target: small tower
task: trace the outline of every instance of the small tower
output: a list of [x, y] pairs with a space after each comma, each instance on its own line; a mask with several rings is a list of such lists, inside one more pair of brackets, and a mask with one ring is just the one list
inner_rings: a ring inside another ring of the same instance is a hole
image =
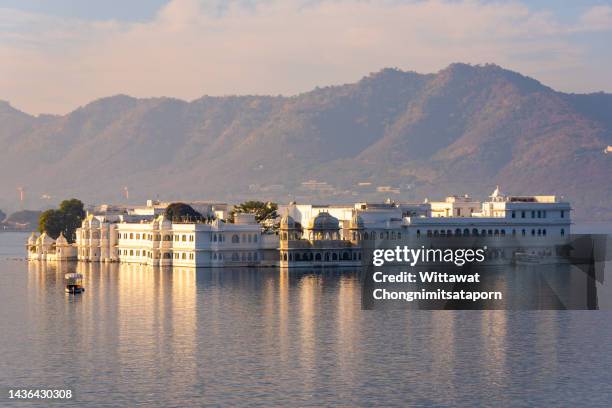
[[362, 217], [355, 213], [352, 218], [349, 224], [349, 234], [348, 239], [355, 245], [359, 245], [361, 241], [364, 227], [364, 223]]

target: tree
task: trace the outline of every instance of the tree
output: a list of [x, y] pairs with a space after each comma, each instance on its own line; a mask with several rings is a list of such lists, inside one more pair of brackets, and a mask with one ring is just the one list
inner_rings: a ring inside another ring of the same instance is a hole
[[172, 203], [166, 208], [165, 213], [165, 217], [174, 222], [204, 222], [206, 219], [200, 213], [193, 209], [190, 205], [179, 202], [175, 202], [177, 203]]
[[255, 214], [256, 221], [259, 223], [263, 223], [276, 219], [278, 215], [277, 216], [278, 205], [272, 202], [252, 201], [246, 201], [234, 207], [230, 213], [230, 219], [233, 220], [235, 214], [240, 213], [248, 213]]
[[60, 203], [59, 210], [62, 214], [64, 225], [63, 231], [65, 236], [69, 242], [73, 242], [76, 229], [80, 227], [82, 222], [85, 217], [84, 205], [80, 200], [72, 198], [74, 199], [65, 200]]
[[4, 213], [1, 209], [0, 212], [0, 222], [2, 222], [6, 217], [6, 213]]
[[51, 209], [42, 213], [39, 218], [39, 232], [45, 232], [55, 240], [62, 232], [68, 242], [74, 242], [75, 234], [76, 229], [80, 227], [82, 221], [85, 216], [84, 205], [79, 199], [64, 200], [60, 204], [59, 209]]
[[38, 228], [40, 233], [44, 232], [52, 238], [56, 239], [64, 229], [65, 224], [63, 214], [61, 211], [54, 209], [50, 209], [45, 211], [40, 215], [39, 220], [39, 226]]

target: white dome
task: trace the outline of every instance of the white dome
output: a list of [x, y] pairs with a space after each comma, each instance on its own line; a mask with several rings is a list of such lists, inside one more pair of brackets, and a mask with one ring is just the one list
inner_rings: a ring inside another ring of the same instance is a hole
[[326, 212], [320, 212], [319, 214], [310, 220], [309, 229], [316, 230], [339, 230], [339, 220]]
[[66, 238], [64, 237], [62, 231], [56, 241], [56, 245], [67, 246], [68, 244], [68, 242]]
[[43, 232], [38, 238], [36, 242], [38, 244], [45, 245], [49, 245], [55, 242], [52, 238], [48, 236], [46, 232]]

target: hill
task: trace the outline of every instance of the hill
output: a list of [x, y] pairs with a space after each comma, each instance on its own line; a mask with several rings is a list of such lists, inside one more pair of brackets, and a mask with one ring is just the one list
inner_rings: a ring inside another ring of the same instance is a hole
[[129, 187], [132, 202], [156, 197], [163, 198], [242, 200], [252, 198], [325, 202], [384, 199], [414, 200], [468, 192], [485, 197], [498, 183], [505, 192], [563, 195], [573, 203], [578, 219], [612, 220], [612, 157], [603, 153], [605, 146], [612, 145], [612, 95], [603, 93], [578, 95], [558, 92], [534, 80], [495, 65], [475, 66], [455, 63], [433, 75], [387, 69], [368, 75], [356, 83], [326, 87], [291, 97], [255, 96], [204, 97], [190, 102], [168, 98], [138, 99], [122, 95], [97, 100], [64, 116], [32, 116], [12, 108], [8, 103], [0, 103], [0, 195], [4, 208], [18, 186], [25, 186], [31, 198], [47, 193], [57, 197], [78, 196], [88, 202], [120, 202], [124, 185]]

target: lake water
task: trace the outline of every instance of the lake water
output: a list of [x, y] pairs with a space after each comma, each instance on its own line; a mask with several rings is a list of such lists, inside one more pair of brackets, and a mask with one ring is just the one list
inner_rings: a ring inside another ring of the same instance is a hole
[[[13, 259], [23, 257], [26, 234], [0, 233], [0, 389], [5, 394], [8, 387], [33, 388], [72, 388], [77, 396], [64, 405], [101, 407], [136, 406], [180, 407], [206, 405], [239, 406], [376, 406], [612, 406], [612, 313], [607, 311], [361, 311], [361, 284], [356, 272], [324, 272], [308, 274], [287, 274], [274, 269], [197, 270], [189, 269], [162, 269], [125, 265], [72, 264], [61, 267]], [[77, 270], [85, 275], [86, 293], [74, 298], [64, 294], [63, 273]], [[1, 395], [0, 406], [41, 406], [30, 402], [11, 402]]]

